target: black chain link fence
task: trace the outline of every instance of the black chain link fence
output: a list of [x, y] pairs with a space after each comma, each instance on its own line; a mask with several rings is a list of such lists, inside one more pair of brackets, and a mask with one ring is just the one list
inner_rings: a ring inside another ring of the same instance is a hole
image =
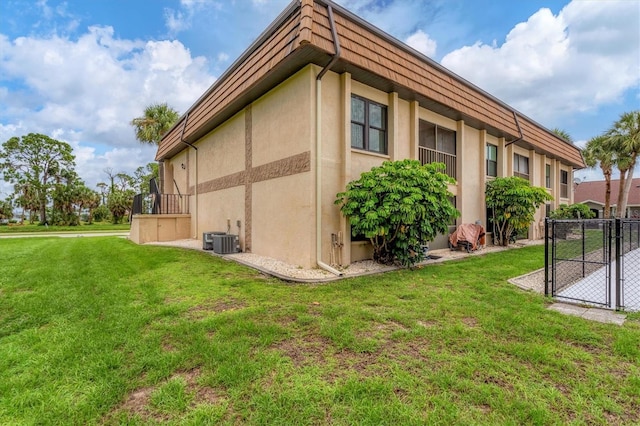
[[620, 245], [622, 254], [620, 263], [621, 287], [621, 306], [625, 307], [629, 310], [640, 311], [640, 219], [626, 219], [621, 221]]
[[557, 220], [547, 219], [545, 223], [545, 294], [550, 295], [560, 300], [609, 308], [640, 311], [640, 220], [632, 219]]

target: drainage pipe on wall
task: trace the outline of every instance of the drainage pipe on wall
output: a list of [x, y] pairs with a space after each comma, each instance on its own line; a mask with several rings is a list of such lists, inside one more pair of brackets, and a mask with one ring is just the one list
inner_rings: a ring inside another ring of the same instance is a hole
[[321, 113], [322, 105], [322, 101], [321, 97], [322, 93], [322, 77], [339, 58], [340, 54], [340, 47], [335, 26], [331, 4], [327, 4], [327, 9], [334, 43], [335, 53], [330, 62], [321, 70], [316, 79], [316, 133], [315, 137], [316, 153], [316, 241], [316, 262], [319, 267], [338, 276], [343, 276], [341, 272], [322, 261], [322, 183], [321, 179], [322, 175], [322, 134], [321, 130], [322, 124], [322, 118]]
[[516, 112], [514, 109], [513, 114], [514, 120], [517, 127], [517, 129], [519, 133], [519, 137], [505, 144], [505, 148], [510, 145], [517, 142], [521, 141], [523, 138], [523, 134], [517, 116]]
[[184, 140], [184, 134], [189, 116], [189, 114], [187, 111], [184, 122], [180, 137], [180, 141], [194, 149], [195, 153], [195, 178], [194, 193], [195, 201], [194, 210], [195, 208], [194, 217], [194, 221], [195, 222], [193, 239], [198, 239], [198, 231], [197, 233], [198, 225], [198, 151], [197, 147], [190, 143]]

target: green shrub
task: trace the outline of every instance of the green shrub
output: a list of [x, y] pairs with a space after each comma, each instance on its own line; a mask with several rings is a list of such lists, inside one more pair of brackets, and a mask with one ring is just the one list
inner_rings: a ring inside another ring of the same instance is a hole
[[110, 221], [111, 219], [111, 213], [106, 205], [103, 204], [96, 208], [93, 213], [93, 220], [97, 222]]
[[519, 177], [499, 177], [487, 182], [485, 194], [487, 208], [492, 209], [492, 217], [494, 240], [497, 245], [507, 246], [512, 235], [528, 228], [533, 220], [536, 209], [546, 201], [554, 200], [552, 196], [543, 188], [531, 186], [530, 182]]
[[580, 203], [576, 203], [571, 205], [561, 204], [558, 209], [554, 210], [549, 216], [550, 218], [555, 219], [590, 219], [595, 217], [595, 213], [589, 209], [589, 207], [585, 204]]
[[448, 225], [459, 213], [450, 201], [452, 195], [448, 190], [447, 184], [454, 184], [455, 180], [442, 172], [446, 166], [441, 163], [422, 165], [417, 160], [404, 160], [392, 162], [388, 161], [368, 172], [363, 173], [359, 179], [348, 183], [346, 191], [337, 194], [335, 203], [341, 206], [342, 213], [350, 220], [353, 236], [362, 235], [370, 241], [374, 250], [374, 260], [381, 263], [391, 263], [396, 262], [406, 267], [410, 266], [425, 259], [420, 245], [432, 240], [440, 233], [448, 233]]

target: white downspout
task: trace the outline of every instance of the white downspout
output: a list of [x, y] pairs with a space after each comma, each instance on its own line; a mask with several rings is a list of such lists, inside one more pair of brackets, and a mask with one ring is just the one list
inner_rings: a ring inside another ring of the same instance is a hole
[[316, 138], [315, 142], [316, 146], [316, 223], [316, 262], [319, 267], [338, 276], [342, 276], [344, 274], [322, 261], [322, 187], [321, 179], [322, 175], [322, 135], [321, 131], [322, 125], [322, 118], [321, 114], [322, 104], [322, 89], [321, 80], [324, 75], [329, 69], [338, 59], [340, 55], [340, 47], [337, 35], [331, 4], [327, 4], [327, 10], [334, 43], [335, 53], [330, 62], [321, 70], [316, 79]]
[[195, 198], [195, 202], [194, 223], [195, 222], [193, 239], [198, 239], [198, 187], [197, 189], [198, 181], [198, 149], [192, 144], [184, 140], [184, 134], [189, 116], [189, 114], [187, 111], [184, 122], [180, 137], [180, 141], [194, 149], [195, 153], [195, 171], [194, 169], [195, 177], [194, 194]]
[[194, 189], [195, 203], [194, 222], [195, 222], [193, 239], [199, 239], [198, 232], [198, 151], [199, 150], [195, 149], [195, 184]]

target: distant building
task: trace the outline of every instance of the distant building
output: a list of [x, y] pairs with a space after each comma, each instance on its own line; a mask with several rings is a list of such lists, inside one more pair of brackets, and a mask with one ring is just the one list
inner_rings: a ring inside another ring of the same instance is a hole
[[[574, 196], [574, 202], [587, 204], [591, 210], [595, 213], [597, 218], [604, 217], [605, 194], [606, 188], [606, 181], [586, 181], [575, 185]], [[634, 178], [632, 183], [628, 198], [626, 217], [633, 218], [640, 218], [640, 178]], [[610, 199], [611, 209], [611, 217], [615, 215], [620, 184], [620, 180], [611, 180], [611, 195]]]

